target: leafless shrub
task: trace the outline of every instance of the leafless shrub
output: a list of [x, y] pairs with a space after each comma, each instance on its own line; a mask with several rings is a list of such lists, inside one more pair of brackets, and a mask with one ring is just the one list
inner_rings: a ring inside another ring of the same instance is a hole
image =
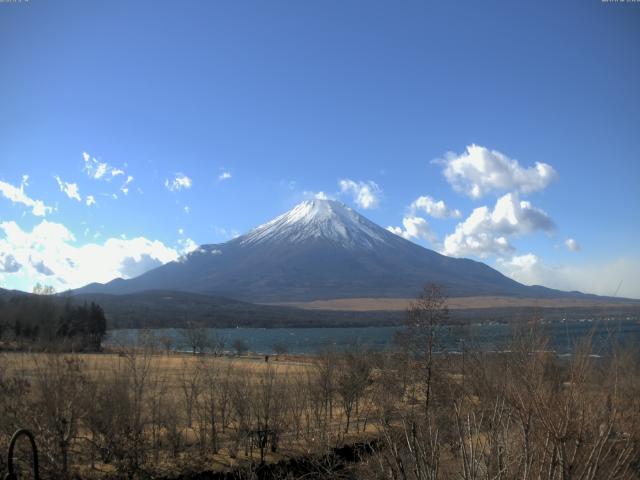
[[207, 328], [192, 322], [187, 322], [187, 325], [182, 330], [182, 337], [184, 341], [191, 350], [194, 355], [197, 353], [202, 353], [213, 346], [217, 349], [218, 345], [213, 340]]
[[42, 466], [62, 478], [69, 478], [69, 457], [73, 442], [77, 439], [80, 423], [86, 412], [86, 403], [82, 401], [85, 393], [86, 378], [82, 372], [82, 363], [77, 356], [59, 355], [45, 355], [41, 363], [37, 363], [34, 389], [34, 393], [32, 413], [33, 417], [32, 423], [41, 442], [42, 458], [47, 460]]
[[183, 360], [179, 375], [179, 384], [183, 400], [184, 410], [186, 417], [186, 426], [191, 429], [193, 420], [193, 410], [201, 390], [201, 378], [203, 373], [202, 362], [198, 362], [194, 365], [190, 362]]
[[[345, 429], [345, 433], [349, 433], [352, 416], [355, 408], [356, 419], [358, 416], [360, 403], [363, 398], [369, 383], [371, 371], [371, 363], [369, 362], [365, 353], [356, 347], [349, 349], [340, 356], [340, 360], [335, 389], [339, 396], [346, 419]], [[356, 420], [356, 432], [358, 426]]]

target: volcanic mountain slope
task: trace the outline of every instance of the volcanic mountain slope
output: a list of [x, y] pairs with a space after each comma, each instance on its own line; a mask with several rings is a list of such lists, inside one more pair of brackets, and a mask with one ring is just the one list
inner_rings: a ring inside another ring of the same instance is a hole
[[197, 325], [219, 328], [252, 327], [266, 328], [283, 327], [350, 327], [370, 325], [385, 325], [396, 324], [401, 321], [403, 312], [372, 312], [315, 310], [310, 311], [284, 306], [253, 304], [223, 297], [176, 291], [145, 291], [131, 294], [115, 295], [90, 293], [77, 295], [72, 297], [76, 304], [93, 301], [99, 304], [105, 311], [109, 328], [161, 328], [184, 327], [191, 322]]
[[483, 296], [563, 297], [577, 295], [536, 286], [527, 288], [486, 265], [472, 260], [447, 257], [408, 241], [375, 224], [341, 203], [329, 200], [312, 200], [303, 202], [284, 214], [224, 244], [204, 245], [177, 261], [169, 263], [129, 280], [117, 279], [105, 284], [90, 284], [75, 293], [126, 294], [148, 290], [172, 290], [224, 296], [254, 302], [280, 302], [362, 297], [375, 298], [413, 297], [427, 281], [444, 285], [449, 296]]

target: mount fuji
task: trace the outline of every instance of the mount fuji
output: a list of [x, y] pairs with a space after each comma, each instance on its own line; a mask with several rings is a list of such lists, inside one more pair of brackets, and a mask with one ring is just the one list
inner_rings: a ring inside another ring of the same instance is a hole
[[129, 294], [151, 290], [168, 290], [229, 297], [250, 302], [270, 303], [355, 298], [413, 298], [425, 283], [433, 282], [444, 286], [447, 295], [454, 297], [481, 296], [507, 296], [555, 298], [582, 295], [553, 290], [538, 286], [524, 286], [480, 262], [448, 257], [410, 242], [379, 226], [338, 201], [316, 199], [301, 203], [282, 215], [226, 243], [203, 245], [175, 262], [171, 262], [131, 279], [116, 279], [105, 284], [90, 284], [73, 293]]

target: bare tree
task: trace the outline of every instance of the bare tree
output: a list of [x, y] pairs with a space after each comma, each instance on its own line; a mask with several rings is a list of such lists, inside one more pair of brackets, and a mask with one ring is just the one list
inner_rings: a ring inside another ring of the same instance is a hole
[[205, 441], [207, 436], [210, 438], [209, 444], [213, 453], [217, 453], [219, 449], [220, 419], [220, 405], [227, 393], [222, 391], [224, 387], [229, 385], [221, 381], [221, 370], [215, 358], [203, 360], [201, 368], [202, 374], [201, 386], [202, 394], [198, 406], [200, 424], [206, 428], [204, 433]]
[[407, 349], [413, 359], [418, 362], [422, 375], [425, 415], [428, 414], [432, 395], [433, 365], [433, 354], [436, 347], [437, 333], [437, 328], [448, 320], [449, 316], [447, 302], [442, 287], [430, 283], [425, 286], [419, 296], [408, 307], [404, 324], [405, 329], [398, 334], [400, 343]]
[[35, 283], [37, 284], [33, 287], [33, 289], [32, 293], [38, 295], [55, 295], [56, 291], [54, 287], [49, 285], [43, 285], [39, 283]]
[[221, 334], [215, 330], [209, 329], [210, 332], [208, 341], [208, 345], [212, 352], [214, 356], [220, 356], [224, 354], [224, 350], [226, 346], [227, 339]]
[[309, 424], [309, 419], [308, 414], [310, 407], [308, 384], [304, 375], [294, 374], [288, 380], [287, 389], [289, 397], [287, 404], [288, 410], [287, 415], [291, 420], [291, 425], [293, 426], [295, 439], [298, 440], [303, 429], [305, 418]]
[[110, 374], [101, 376], [96, 380], [94, 398], [91, 399], [91, 407], [86, 420], [86, 428], [92, 432], [93, 443], [103, 461], [114, 464], [119, 477], [131, 477], [142, 468], [148, 448], [148, 438], [145, 429], [149, 421], [147, 409], [152, 359], [152, 352], [149, 348], [121, 354], [118, 358], [118, 363]]
[[352, 347], [343, 354], [339, 366], [336, 384], [336, 390], [341, 400], [342, 405], [346, 418], [345, 433], [349, 433], [350, 424], [354, 407], [358, 416], [358, 408], [360, 400], [363, 396], [368, 385], [371, 371], [371, 364], [367, 359], [365, 354], [356, 347]]
[[232, 443], [229, 449], [230, 457], [235, 458], [241, 444], [245, 443], [245, 453], [248, 454], [248, 443], [251, 421], [251, 402], [250, 404], [251, 389], [248, 378], [243, 375], [236, 375], [231, 382], [231, 386], [230, 405], [233, 411], [234, 423], [234, 431], [231, 439]]
[[175, 343], [173, 337], [169, 335], [164, 335], [159, 338], [159, 342], [163, 347], [166, 353], [169, 354], [173, 348]]
[[335, 391], [337, 355], [336, 349], [328, 349], [321, 353], [316, 362], [318, 387], [320, 391], [324, 406], [325, 422], [332, 419], [333, 415], [333, 403]]
[[237, 339], [233, 341], [232, 346], [236, 352], [236, 355], [240, 356], [245, 354], [248, 351], [249, 347], [246, 341], [245, 341], [241, 339]]
[[149, 422], [147, 429], [150, 435], [151, 448], [154, 463], [158, 463], [160, 459], [160, 452], [166, 415], [170, 408], [168, 400], [169, 386], [169, 380], [165, 372], [156, 370], [151, 373], [146, 400], [146, 411], [148, 416]]
[[231, 412], [231, 405], [230, 407], [231, 397], [232, 383], [236, 373], [233, 365], [230, 361], [224, 370], [220, 375], [217, 389], [218, 397], [217, 403], [220, 421], [219, 423], [223, 434], [224, 434], [230, 423]]
[[266, 369], [259, 374], [251, 400], [254, 422], [253, 434], [258, 443], [260, 451], [260, 461], [264, 462], [266, 448], [270, 445], [272, 452], [276, 452], [278, 445], [278, 440], [280, 435], [286, 407], [286, 401], [287, 397], [284, 393], [284, 384], [277, 374], [277, 370], [269, 364]]
[[273, 351], [276, 355], [276, 359], [279, 359], [280, 356], [285, 354], [288, 353], [289, 349], [286, 343], [282, 342], [275, 342], [272, 347]]
[[186, 326], [182, 330], [182, 336], [186, 344], [192, 351], [194, 355], [197, 353], [203, 353], [211, 344], [207, 329], [192, 322], [187, 322]]
[[192, 363], [186, 359], [182, 361], [182, 366], [179, 377], [180, 383], [179, 383], [183, 399], [184, 409], [186, 416], [186, 424], [188, 428], [192, 428], [193, 416], [193, 412], [201, 387], [202, 364], [200, 362]]
[[86, 405], [82, 400], [85, 390], [86, 379], [82, 371], [82, 363], [78, 357], [55, 354], [46, 355], [43, 362], [36, 365], [36, 395], [33, 412], [35, 418], [34, 422], [44, 443], [42, 450], [45, 454], [51, 470], [62, 478], [69, 478], [69, 455], [72, 444], [77, 438], [81, 421], [84, 414]]

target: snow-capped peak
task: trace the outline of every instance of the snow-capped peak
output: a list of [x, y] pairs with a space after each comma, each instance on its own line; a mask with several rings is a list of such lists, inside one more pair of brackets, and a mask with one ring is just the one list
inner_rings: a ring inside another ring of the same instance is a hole
[[388, 232], [363, 217], [350, 208], [338, 201], [321, 199], [315, 199], [302, 202], [286, 213], [256, 228], [238, 239], [243, 244], [255, 244], [274, 240], [279, 242], [298, 243], [321, 239], [337, 242], [346, 247], [362, 246], [372, 248], [378, 243], [385, 243], [388, 238]]

